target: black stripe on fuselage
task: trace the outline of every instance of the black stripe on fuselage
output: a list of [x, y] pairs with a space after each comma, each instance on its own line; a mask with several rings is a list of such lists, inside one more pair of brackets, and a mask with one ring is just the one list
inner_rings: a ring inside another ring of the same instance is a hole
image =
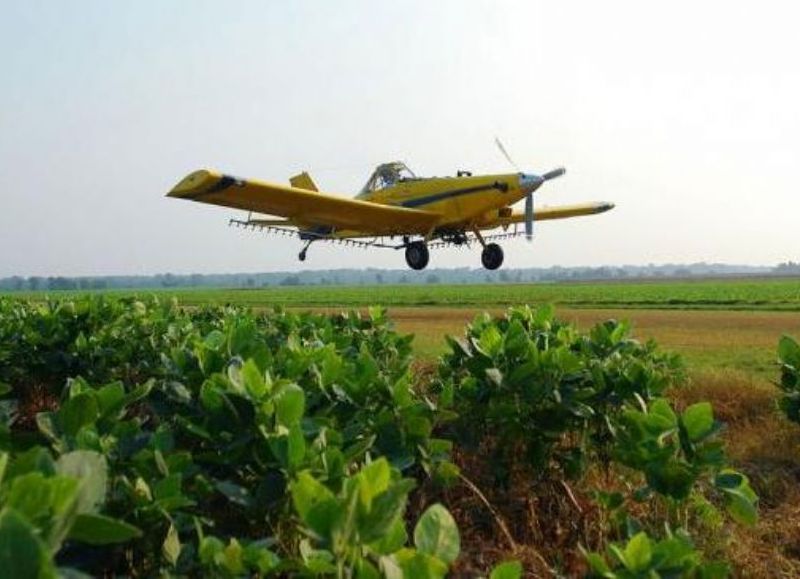
[[507, 183], [497, 181], [491, 184], [475, 186], [466, 188], [447, 191], [423, 197], [413, 199], [400, 203], [401, 206], [410, 208], [422, 206], [446, 199], [483, 191], [494, 189], [505, 192], [510, 188]]
[[223, 174], [219, 180], [211, 186], [209, 188], [183, 196], [189, 199], [195, 199], [223, 191], [233, 186], [239, 186], [241, 187], [245, 185], [245, 180], [229, 175]]

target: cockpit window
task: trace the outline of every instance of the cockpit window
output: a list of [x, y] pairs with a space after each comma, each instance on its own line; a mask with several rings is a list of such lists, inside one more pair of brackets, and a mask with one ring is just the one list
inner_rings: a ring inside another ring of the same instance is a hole
[[415, 174], [402, 162], [392, 162], [379, 165], [375, 170], [359, 194], [359, 197], [366, 195], [374, 191], [393, 186], [403, 181], [417, 178]]

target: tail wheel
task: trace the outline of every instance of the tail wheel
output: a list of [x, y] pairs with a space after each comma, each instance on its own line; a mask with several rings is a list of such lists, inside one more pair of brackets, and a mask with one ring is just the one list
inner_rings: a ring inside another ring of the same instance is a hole
[[489, 270], [496, 270], [502, 265], [504, 257], [503, 251], [501, 247], [493, 242], [484, 247], [481, 257], [481, 260], [484, 267]]
[[409, 267], [415, 270], [422, 270], [428, 265], [429, 259], [429, 251], [426, 244], [421, 241], [415, 241], [406, 246], [405, 253], [406, 261]]

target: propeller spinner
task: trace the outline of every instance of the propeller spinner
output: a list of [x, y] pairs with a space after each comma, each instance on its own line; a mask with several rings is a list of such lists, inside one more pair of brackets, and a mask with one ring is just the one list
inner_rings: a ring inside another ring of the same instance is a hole
[[541, 175], [531, 174], [526, 174], [520, 171], [517, 165], [508, 153], [501, 141], [496, 136], [495, 143], [501, 153], [513, 168], [520, 172], [520, 187], [526, 192], [525, 203], [525, 233], [527, 241], [532, 241], [533, 231], [534, 212], [533, 199], [533, 192], [546, 181], [565, 175], [566, 169], [562, 167], [556, 168]]

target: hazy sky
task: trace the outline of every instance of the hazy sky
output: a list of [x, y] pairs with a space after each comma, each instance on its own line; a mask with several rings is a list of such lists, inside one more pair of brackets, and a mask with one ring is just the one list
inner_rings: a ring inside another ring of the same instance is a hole
[[[226, 222], [236, 211], [164, 198], [166, 191], [186, 173], [211, 166], [241, 176], [281, 181], [306, 168], [323, 189], [352, 196], [377, 163], [401, 158], [420, 175], [447, 175], [463, 168], [479, 172], [504, 172], [510, 169], [492, 143], [497, 134], [524, 170], [543, 171], [564, 164], [568, 174], [537, 192], [540, 205], [603, 199], [617, 203], [617, 209], [604, 215], [540, 224], [532, 246], [520, 240], [506, 242], [506, 267], [707, 261], [764, 264], [800, 258], [800, 11], [793, 2], [491, 1], [340, 1], [334, 2], [64, 1], [0, 1], [0, 276], [261, 271], [355, 266], [406, 267], [401, 252], [314, 245], [304, 265], [296, 261], [299, 241], [230, 229]], [[480, 266], [478, 250], [434, 250], [430, 267]]]

